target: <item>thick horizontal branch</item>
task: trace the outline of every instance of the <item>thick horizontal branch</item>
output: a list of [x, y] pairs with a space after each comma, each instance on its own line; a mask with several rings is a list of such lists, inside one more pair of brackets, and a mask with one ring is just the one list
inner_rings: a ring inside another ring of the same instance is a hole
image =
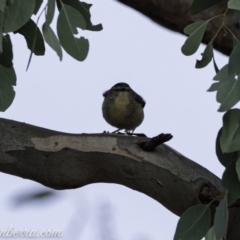
[[[203, 167], [185, 157], [165, 144], [156, 147], [153, 151], [144, 151], [140, 146], [145, 144], [149, 139], [145, 137], [140, 137], [126, 136], [115, 134], [68, 134], [54, 131], [14, 121], [4, 119], [0, 119], [0, 171], [6, 173], [35, 181], [54, 189], [67, 189], [78, 188], [91, 183], [98, 183], [100, 182], [120, 184], [143, 193], [154, 199], [179, 216], [188, 208], [194, 205], [201, 203], [206, 204], [218, 197], [222, 190], [220, 179]], [[228, 235], [226, 239], [231, 240], [239, 239], [240, 235], [240, 208], [236, 206], [230, 208]]]
[[205, 201], [201, 196], [202, 189], [211, 188], [218, 192], [222, 192], [220, 180], [213, 174], [206, 169], [190, 160], [166, 145], [160, 145], [150, 152], [142, 150], [140, 146], [142, 142], [148, 139], [141, 137], [126, 136], [115, 134], [85, 134], [77, 135], [62, 133], [33, 126], [26, 124], [4, 119], [0, 119], [0, 131], [1, 135], [0, 144], [0, 171], [35, 181], [54, 189], [69, 189], [81, 187], [88, 184], [101, 182], [121, 184], [128, 187], [143, 193], [158, 201], [175, 214], [180, 215], [191, 206]]
[[[193, 16], [188, 15], [189, 8], [193, 1], [191, 0], [126, 0], [118, 0], [118, 1], [131, 7], [142, 13], [151, 19], [155, 22], [169, 29], [183, 34], [183, 30], [186, 26], [195, 21], [200, 20], [206, 20], [225, 12], [227, 5], [227, 0], [224, 1], [204, 11], [197, 15]], [[230, 54], [232, 47], [232, 37], [229, 31], [225, 31], [221, 30], [219, 35], [214, 41], [214, 47], [221, 52], [228, 55]], [[240, 39], [239, 25], [240, 11], [229, 10], [226, 17], [225, 23], [238, 38]], [[213, 37], [217, 32], [222, 22], [222, 17], [219, 17], [210, 22], [204, 36], [203, 41], [204, 43], [208, 43]]]

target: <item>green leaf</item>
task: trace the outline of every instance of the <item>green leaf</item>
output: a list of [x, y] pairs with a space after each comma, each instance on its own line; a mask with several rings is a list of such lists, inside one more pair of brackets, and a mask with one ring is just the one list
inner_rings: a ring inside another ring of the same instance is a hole
[[216, 212], [214, 218], [214, 227], [216, 239], [219, 240], [223, 238], [224, 239], [226, 239], [227, 226], [228, 220], [228, 205], [227, 198], [228, 194], [226, 193], [224, 197], [221, 201], [219, 205], [216, 209]]
[[35, 0], [36, 2], [34, 10], [33, 14], [34, 12], [35, 16], [38, 12], [42, 4], [43, 0]]
[[239, 75], [240, 73], [240, 66], [239, 62], [240, 56], [240, 45], [236, 45], [233, 49], [230, 55], [229, 60], [229, 77], [234, 77]]
[[200, 44], [204, 34], [206, 28], [208, 23], [208, 21], [206, 21], [193, 32], [186, 40], [184, 44], [181, 49], [183, 54], [187, 56], [194, 54], [197, 50]]
[[10, 37], [7, 33], [6, 35], [3, 36], [3, 40], [2, 44], [3, 46], [3, 50], [1, 54], [0, 52], [0, 64], [4, 66], [5, 67], [11, 68], [13, 66], [12, 59], [13, 61], [13, 56], [12, 45]]
[[1, 0], [0, 3], [0, 11], [3, 12], [4, 12], [4, 9], [6, 4], [6, 0]]
[[221, 128], [218, 133], [216, 140], [216, 154], [221, 164], [226, 167], [233, 161], [236, 155], [236, 152], [230, 153], [223, 153], [220, 145], [220, 139], [222, 132], [222, 128]]
[[190, 35], [200, 27], [204, 24], [208, 22], [208, 20], [203, 20], [205, 21], [198, 21], [191, 24], [185, 27], [184, 30], [183, 30], [186, 35]]
[[15, 96], [15, 92], [13, 88], [16, 84], [16, 75], [13, 67], [9, 68], [7, 68], [3, 66], [0, 64], [0, 80], [1, 78], [0, 85], [0, 111], [3, 112], [11, 105]]
[[44, 55], [45, 51], [45, 47], [43, 37], [39, 29], [33, 20], [30, 19], [26, 24], [16, 32], [22, 35], [23, 35], [27, 43], [28, 49], [34, 53], [36, 55]]
[[198, 59], [195, 66], [197, 68], [202, 68], [208, 65], [212, 59], [213, 57], [213, 46], [211, 40], [206, 47], [202, 55], [202, 59], [199, 61]]
[[205, 237], [205, 240], [216, 240], [214, 228], [214, 226], [212, 226], [208, 231]]
[[42, 27], [43, 35], [45, 40], [49, 45], [57, 54], [59, 57], [61, 61], [62, 59], [62, 51], [61, 46], [57, 37], [53, 31], [50, 26], [46, 25], [46, 23], [44, 23]]
[[238, 176], [239, 182], [240, 180], [240, 157], [239, 157], [236, 162], [236, 171]]
[[228, 8], [231, 9], [240, 10], [240, 4], [239, 0], [229, 0], [228, 3]]
[[192, 4], [188, 13], [189, 15], [193, 15], [197, 14], [202, 11], [222, 1], [223, 0], [194, 0]]
[[[85, 30], [95, 31], [99, 31], [103, 29], [102, 24], [94, 25], [92, 24], [91, 19], [90, 8], [92, 5], [93, 4], [88, 4], [84, 2], [82, 2], [78, 0], [62, 0], [63, 3], [70, 6], [81, 13], [81, 14], [84, 18], [86, 22], [86, 26]], [[61, 5], [60, 1], [57, 1], [57, 2], [59, 9], [61, 9]]]
[[77, 28], [78, 27], [82, 29], [86, 29], [86, 24], [85, 20], [81, 14], [76, 10], [68, 5], [62, 4], [62, 7], [58, 17], [57, 24], [57, 31], [59, 40], [62, 46], [66, 52], [74, 58], [80, 61], [83, 61], [86, 57], [88, 53], [89, 49], [89, 44], [88, 40], [82, 37], [78, 38], [73, 35], [78, 33]]
[[35, 7], [35, 0], [30, 0], [32, 1], [26, 0], [15, 0], [12, 2], [13, 1], [9, 1], [9, 10], [7, 17], [5, 21], [4, 30], [4, 32], [10, 32], [18, 30], [20, 28], [29, 21], [30, 18], [34, 11]]
[[218, 90], [218, 86], [219, 87], [221, 83], [219, 82], [215, 82], [217, 83], [213, 83], [207, 91], [209, 92], [213, 92]]
[[228, 189], [228, 201], [229, 205], [230, 205], [236, 201], [240, 196], [240, 184], [236, 170], [236, 160], [234, 160], [228, 165], [223, 174], [222, 179], [222, 183], [224, 187]]
[[48, 0], [48, 4], [46, 18], [46, 25], [50, 25], [53, 19], [55, 10], [55, 1], [51, 0]]
[[221, 81], [222, 80], [226, 80], [228, 77], [228, 64], [226, 65], [220, 69], [214, 77], [213, 80], [217, 80]]
[[220, 99], [220, 101], [219, 101], [221, 104], [219, 109], [217, 110], [220, 112], [226, 111], [233, 107], [236, 103], [237, 104], [240, 99], [240, 79], [230, 78], [225, 81], [219, 86], [217, 95], [217, 99]]
[[240, 110], [238, 109], [233, 109], [226, 112], [223, 117], [223, 124], [222, 133], [220, 139], [220, 145], [223, 153], [227, 153], [236, 151], [240, 150], [240, 130], [239, 132], [240, 126]]
[[239, 63], [240, 55], [240, 46], [239, 44], [234, 47], [229, 59], [228, 70], [228, 74], [226, 71], [226, 75], [228, 75], [227, 79], [223, 85], [219, 89], [218, 95], [222, 96], [221, 97], [221, 100], [218, 101], [222, 104], [221, 105], [218, 111], [224, 111], [228, 110], [236, 104], [240, 99], [240, 79], [239, 81], [240, 69]]
[[211, 216], [210, 212], [209, 205], [196, 205], [186, 210], [181, 217], [178, 222], [177, 228], [175, 233], [174, 240], [180, 240], [178, 239], [185, 240], [190, 240], [188, 239], [195, 240], [199, 240], [203, 238], [207, 232], [210, 226], [210, 222]]

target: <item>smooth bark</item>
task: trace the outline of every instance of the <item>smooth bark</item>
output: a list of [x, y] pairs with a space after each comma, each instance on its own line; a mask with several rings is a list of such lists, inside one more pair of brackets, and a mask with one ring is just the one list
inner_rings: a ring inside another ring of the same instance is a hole
[[[0, 171], [5, 173], [32, 180], [51, 188], [60, 190], [78, 188], [93, 183], [100, 183], [100, 182], [120, 184], [145, 194], [162, 204], [172, 212], [179, 216], [188, 208], [194, 205], [209, 202], [223, 191], [220, 179], [205, 168], [196, 163], [164, 144], [158, 146], [152, 151], [148, 152], [141, 149], [141, 143], [150, 140], [144, 137], [137, 137], [114, 134], [69, 134], [50, 130], [6, 119], [0, 119]], [[232, 240], [239, 239], [240, 234], [239, 211], [239, 207], [230, 208], [230, 215], [228, 236], [227, 240]]]

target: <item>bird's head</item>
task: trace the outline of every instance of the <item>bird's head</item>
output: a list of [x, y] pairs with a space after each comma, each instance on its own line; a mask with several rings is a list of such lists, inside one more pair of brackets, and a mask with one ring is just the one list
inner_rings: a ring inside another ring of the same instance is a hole
[[126, 83], [122, 82], [115, 84], [111, 89], [105, 92], [104, 92], [103, 96], [106, 97], [107, 97], [109, 93], [113, 93], [116, 92], [114, 93], [123, 92], [128, 92], [132, 91], [131, 87]]

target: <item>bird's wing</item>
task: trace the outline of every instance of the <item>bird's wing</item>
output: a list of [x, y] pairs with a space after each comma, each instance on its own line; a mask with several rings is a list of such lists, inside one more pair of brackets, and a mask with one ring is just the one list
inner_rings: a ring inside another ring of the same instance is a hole
[[142, 104], [141, 105], [143, 109], [146, 103], [141, 96], [136, 93], [136, 95], [135, 99], [138, 103]]

